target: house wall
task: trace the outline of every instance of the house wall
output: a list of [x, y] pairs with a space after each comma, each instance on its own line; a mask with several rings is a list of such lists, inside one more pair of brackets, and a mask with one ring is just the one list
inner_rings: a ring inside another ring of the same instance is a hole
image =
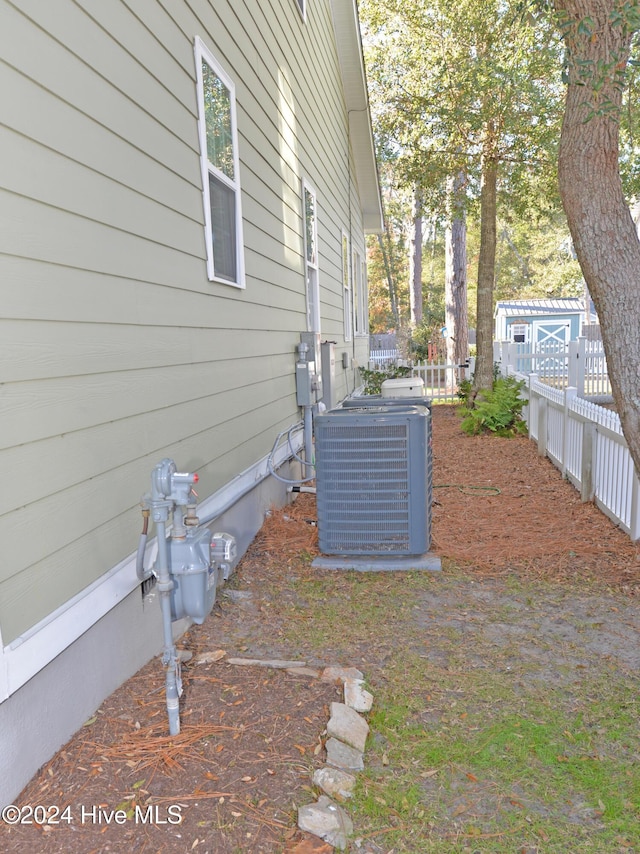
[[[347, 228], [364, 255], [361, 221], [350, 200], [348, 140], [328, 4], [311, 2], [305, 24], [292, 0], [230, 3], [67, 0], [2, 2], [0, 85], [6, 93], [0, 171], [2, 318], [0, 326], [3, 411], [0, 459], [12, 485], [0, 497], [0, 535], [5, 546], [0, 576], [0, 629], [7, 644], [123, 559], [135, 542], [139, 523], [137, 504], [154, 464], [165, 455], [199, 474], [201, 494], [210, 494], [268, 451], [277, 432], [298, 418], [293, 373], [296, 344], [305, 325], [300, 180], [306, 175], [318, 193], [322, 335], [353, 351], [342, 339], [341, 229]], [[247, 282], [245, 290], [210, 282], [206, 278], [193, 42], [199, 34], [236, 84]], [[338, 367], [338, 390], [346, 394], [354, 376]], [[355, 344], [366, 362], [365, 338]]]
[[[351, 357], [348, 370], [336, 359], [337, 396], [345, 396], [357, 383], [356, 363], [367, 364], [367, 334], [345, 343], [341, 247], [343, 229], [365, 259], [362, 221], [329, 3], [312, 2], [304, 22], [294, 0], [81, 0], [0, 0], [0, 85], [4, 94], [0, 168], [0, 363], [3, 416], [0, 426], [0, 464], [7, 487], [0, 492], [0, 537], [4, 545], [0, 573], [0, 634], [5, 657], [70, 601], [131, 557], [141, 528], [138, 502], [155, 464], [168, 455], [184, 470], [198, 471], [200, 498], [216, 493], [267, 455], [278, 432], [299, 419], [294, 380], [295, 348], [306, 325], [301, 190], [303, 177], [317, 190], [322, 335]], [[207, 280], [193, 42], [198, 35], [236, 85], [247, 287], [240, 289]], [[148, 658], [149, 648], [136, 644], [129, 664], [134, 670]], [[14, 690], [0, 660], [0, 699]], [[114, 687], [111, 676], [92, 695], [91, 704]], [[251, 535], [232, 519], [245, 545]]]

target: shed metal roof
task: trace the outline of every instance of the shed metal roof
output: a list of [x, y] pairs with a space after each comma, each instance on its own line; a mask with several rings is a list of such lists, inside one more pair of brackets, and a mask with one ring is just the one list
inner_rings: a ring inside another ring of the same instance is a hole
[[496, 305], [495, 314], [499, 313], [506, 316], [528, 316], [547, 314], [584, 313], [584, 299], [576, 297], [570, 298], [541, 299], [498, 301]]

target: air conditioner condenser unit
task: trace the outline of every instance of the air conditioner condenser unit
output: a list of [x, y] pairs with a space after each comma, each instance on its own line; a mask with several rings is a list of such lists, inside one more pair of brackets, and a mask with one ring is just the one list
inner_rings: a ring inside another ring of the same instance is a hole
[[316, 481], [319, 546], [322, 553], [329, 555], [390, 556], [399, 555], [422, 555], [429, 550], [431, 538], [432, 472], [431, 436], [431, 414], [426, 406], [401, 406], [394, 400], [395, 405], [339, 408], [320, 413], [315, 420]]

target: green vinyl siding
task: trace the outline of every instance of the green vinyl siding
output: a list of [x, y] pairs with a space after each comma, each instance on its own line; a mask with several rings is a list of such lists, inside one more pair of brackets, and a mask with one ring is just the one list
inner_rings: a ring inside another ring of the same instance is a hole
[[[301, 189], [303, 177], [316, 189], [322, 336], [336, 341], [337, 362], [343, 350], [366, 362], [363, 342], [344, 343], [340, 254], [341, 230], [351, 228], [351, 244], [364, 256], [364, 241], [329, 3], [310, 3], [304, 23], [290, 1], [126, 0], [105, 3], [94, 0], [0, 0], [0, 85], [4, 91], [0, 188], [0, 284], [3, 310], [0, 322], [0, 464], [14, 486], [0, 495], [0, 536], [5, 545], [0, 573], [0, 632], [8, 644], [133, 553], [140, 529], [139, 501], [156, 461], [167, 455], [200, 475], [200, 496], [209, 496], [269, 452], [277, 433], [299, 419], [294, 380], [295, 347], [306, 324]], [[207, 280], [193, 43], [198, 35], [235, 84], [246, 281], [244, 291]], [[354, 387], [354, 374], [340, 371], [337, 380], [341, 397]]]

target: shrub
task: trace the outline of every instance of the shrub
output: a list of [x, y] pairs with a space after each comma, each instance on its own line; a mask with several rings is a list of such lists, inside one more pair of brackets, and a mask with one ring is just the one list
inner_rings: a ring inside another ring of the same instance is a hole
[[360, 374], [364, 382], [364, 393], [368, 395], [380, 394], [382, 385], [385, 380], [403, 377], [407, 377], [411, 375], [411, 368], [406, 366], [392, 366], [387, 368], [371, 370], [360, 368]]
[[[462, 411], [463, 418], [462, 429], [473, 436], [488, 431], [500, 436], [509, 436], [523, 434], [527, 431], [527, 426], [521, 415], [522, 409], [526, 401], [519, 395], [525, 383], [512, 377], [500, 377], [494, 380], [492, 389], [480, 391], [473, 402], [473, 406], [466, 405]], [[469, 400], [469, 395], [466, 396], [467, 405]]]
[[472, 390], [473, 386], [472, 381], [467, 379], [462, 379], [458, 384], [457, 396], [464, 404], [468, 404]]

